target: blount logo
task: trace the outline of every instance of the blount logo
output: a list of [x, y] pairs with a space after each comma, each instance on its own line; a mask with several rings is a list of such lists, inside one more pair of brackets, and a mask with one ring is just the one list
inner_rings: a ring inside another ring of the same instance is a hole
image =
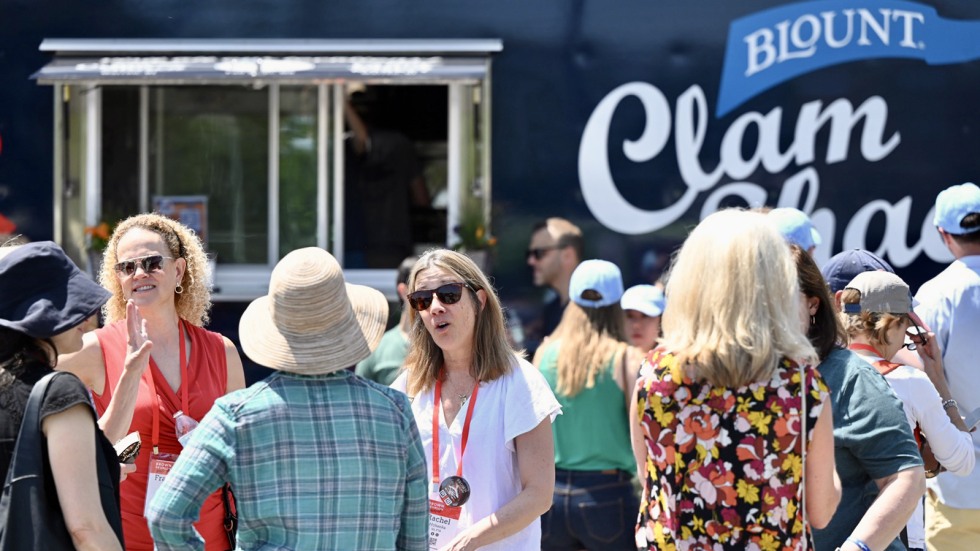
[[[903, 10], [880, 9], [875, 12], [865, 9], [845, 9], [840, 12], [824, 11], [817, 15], [806, 13], [792, 21], [786, 20], [778, 22], [773, 29], [763, 28], [751, 33], [743, 39], [747, 47], [747, 68], [745, 76], [751, 76], [779, 63], [816, 56], [818, 48], [840, 49], [850, 47], [864, 47], [876, 44], [887, 47], [895, 43], [898, 47], [915, 49], [924, 45], [915, 41], [916, 22], [920, 24], [925, 20], [922, 13]], [[858, 33], [855, 41], [855, 15], [858, 21]], [[840, 32], [842, 36], [835, 36], [835, 31]], [[898, 21], [901, 25], [892, 25]]]
[[805, 2], [767, 10], [733, 21], [730, 27], [715, 116], [721, 117], [749, 99], [778, 84], [815, 70], [852, 61], [877, 58], [905, 58], [918, 59], [934, 65], [962, 62], [980, 58], [980, 40], [975, 39], [980, 29], [980, 22], [947, 20], [939, 17], [934, 8], [915, 3], [895, 0], [834, 0]]

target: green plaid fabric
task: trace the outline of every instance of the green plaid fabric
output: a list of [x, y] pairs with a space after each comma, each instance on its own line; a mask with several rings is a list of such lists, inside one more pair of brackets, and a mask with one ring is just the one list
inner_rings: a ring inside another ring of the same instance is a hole
[[238, 503], [239, 521], [238, 545], [240, 549], [349, 550], [427, 549], [428, 510], [426, 464], [422, 445], [407, 396], [343, 371], [326, 375], [304, 376], [279, 372], [250, 387], [220, 398], [198, 427], [151, 504], [148, 517], [157, 550], [204, 549], [203, 542], [192, 526], [206, 497], [227, 482], [232, 484]]

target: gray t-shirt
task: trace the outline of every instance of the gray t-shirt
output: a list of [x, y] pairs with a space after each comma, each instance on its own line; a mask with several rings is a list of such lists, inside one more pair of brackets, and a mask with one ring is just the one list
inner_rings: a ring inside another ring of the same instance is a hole
[[[817, 367], [830, 389], [833, 412], [836, 469], [842, 483], [842, 496], [837, 510], [828, 526], [822, 530], [812, 530], [816, 551], [832, 551], [843, 543], [860, 521], [877, 496], [877, 490], [873, 481], [923, 464], [913, 435], [904, 413], [902, 404], [883, 376], [867, 362], [848, 350], [836, 349]], [[897, 537], [887, 549], [891, 551], [901, 551], [905, 549]]]

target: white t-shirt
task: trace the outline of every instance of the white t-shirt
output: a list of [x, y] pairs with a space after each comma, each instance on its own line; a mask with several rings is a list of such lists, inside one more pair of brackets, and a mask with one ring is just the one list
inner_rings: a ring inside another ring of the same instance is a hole
[[[965, 476], [973, 472], [975, 461], [971, 434], [959, 430], [951, 421], [942, 407], [942, 400], [931, 381], [925, 373], [911, 366], [901, 365], [884, 376], [902, 402], [906, 418], [913, 430], [917, 424], [928, 441], [937, 460], [953, 474]], [[907, 534], [910, 548], [925, 548], [924, 512], [923, 501], [920, 499], [907, 525]], [[859, 356], [872, 364], [882, 359], [877, 356]]]
[[[968, 256], [955, 261], [936, 277], [922, 285], [915, 297], [920, 303], [914, 310], [936, 335], [942, 350], [945, 373], [952, 398], [958, 402], [958, 412], [964, 416], [980, 406], [980, 373], [977, 357], [977, 340], [980, 330], [980, 256]], [[966, 479], [943, 473], [927, 482], [930, 489], [935, 492], [939, 501], [950, 507], [958, 509], [980, 509], [980, 469], [975, 469]], [[972, 433], [975, 457], [980, 461], [980, 431]]]
[[[462, 474], [471, 487], [471, 497], [462, 508], [459, 525], [462, 530], [495, 512], [515, 498], [522, 490], [514, 439], [536, 427], [547, 417], [553, 422], [561, 409], [548, 384], [539, 371], [526, 361], [515, 357], [513, 368], [507, 375], [488, 383], [481, 383], [472, 415]], [[448, 428], [445, 424], [445, 417], [440, 415], [440, 478], [456, 474], [466, 410], [464, 405]], [[434, 387], [412, 399], [412, 408], [425, 450], [429, 479], [432, 473], [432, 416], [434, 409]], [[535, 520], [521, 531], [481, 549], [486, 550], [538, 550], [541, 544], [540, 518]], [[403, 372], [390, 387], [406, 392], [407, 375]]]

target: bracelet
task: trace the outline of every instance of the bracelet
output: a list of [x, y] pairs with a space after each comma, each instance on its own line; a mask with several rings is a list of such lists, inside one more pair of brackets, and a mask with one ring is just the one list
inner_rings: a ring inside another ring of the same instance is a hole
[[863, 551], [871, 551], [869, 546], [861, 540], [853, 537], [849, 537], [845, 540], [848, 542], [851, 542]]
[[958, 408], [958, 404], [956, 400], [954, 399], [948, 399], [942, 401], [942, 407], [944, 411], [954, 407]]

